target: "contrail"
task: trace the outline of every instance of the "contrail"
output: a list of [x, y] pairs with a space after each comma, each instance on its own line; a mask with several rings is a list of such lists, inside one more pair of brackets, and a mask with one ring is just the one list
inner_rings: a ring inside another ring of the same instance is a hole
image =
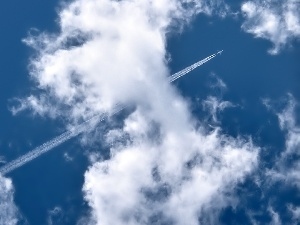
[[105, 119], [106, 115], [102, 115], [102, 116], [97, 115], [97, 117], [95, 116], [90, 119], [79, 125], [72, 131], [67, 131], [60, 135], [41, 145], [37, 147], [31, 151], [16, 159], [7, 164], [1, 168], [0, 169], [0, 174], [4, 175], [20, 167], [36, 158], [58, 146], [68, 140], [87, 130], [90, 123], [95, 120], [103, 121]]
[[[41, 145], [37, 147], [31, 151], [12, 161], [0, 168], [0, 175], [4, 175], [24, 165], [45, 153], [53, 149], [61, 144], [83, 132], [88, 130], [92, 125], [100, 122], [104, 120], [109, 116], [109, 115], [105, 113], [101, 115], [99, 115], [93, 116], [93, 117], [77, 126], [76, 128], [70, 131], [67, 131], [60, 135]], [[119, 112], [125, 108], [118, 106], [117, 106], [111, 115], [117, 114]]]
[[169, 81], [170, 83], [185, 75], [198, 67], [204, 64], [223, 52], [223, 50], [221, 50], [216, 53], [201, 60], [197, 62], [174, 74], [169, 77]]
[[[86, 131], [90, 128], [89, 124], [90, 125], [98, 123], [104, 120], [109, 116], [107, 113], [100, 115], [93, 116], [93, 117], [77, 126], [76, 128], [66, 132], [35, 148], [31, 151], [16, 159], [8, 163], [0, 168], [0, 175], [5, 175], [35, 159], [65, 142], [70, 139]], [[222, 50], [216, 53], [199, 61], [188, 67], [172, 75], [168, 78], [170, 83], [171, 83], [183, 76], [212, 59], [218, 55], [222, 53]], [[126, 107], [117, 106], [115, 110], [113, 111], [112, 116], [123, 110]]]

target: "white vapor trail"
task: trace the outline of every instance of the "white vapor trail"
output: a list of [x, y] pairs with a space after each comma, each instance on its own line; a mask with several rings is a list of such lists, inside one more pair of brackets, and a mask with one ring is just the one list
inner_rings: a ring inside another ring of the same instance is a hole
[[[37, 147], [31, 151], [16, 159], [8, 163], [0, 168], [0, 174], [3, 175], [7, 174], [31, 161], [48, 152], [61, 144], [87, 130], [88, 130], [90, 124], [94, 124], [103, 121], [109, 115], [105, 114], [99, 115], [93, 116], [93, 117], [77, 126], [76, 128], [70, 131], [67, 131], [60, 135], [41, 145]], [[169, 82], [171, 83], [183, 76], [212, 59], [223, 51], [220, 51], [199, 61], [174, 74], [169, 77]], [[116, 114], [125, 108], [116, 106], [118, 107], [113, 111], [112, 115]]]
[[105, 119], [106, 115], [101, 115], [100, 119], [98, 114], [97, 115], [79, 125], [72, 131], [67, 131], [60, 135], [41, 145], [37, 147], [31, 151], [16, 159], [7, 164], [1, 168], [0, 169], [0, 174], [4, 175], [20, 167], [36, 158], [45, 153], [53, 149], [71, 138], [74, 137], [88, 129], [88, 124], [97, 119], [97, 120], [102, 121]]
[[169, 79], [170, 83], [185, 75], [198, 67], [204, 64], [215, 57], [219, 54], [220, 54], [224, 51], [222, 50], [218, 52], [199, 61], [174, 74], [169, 77]]

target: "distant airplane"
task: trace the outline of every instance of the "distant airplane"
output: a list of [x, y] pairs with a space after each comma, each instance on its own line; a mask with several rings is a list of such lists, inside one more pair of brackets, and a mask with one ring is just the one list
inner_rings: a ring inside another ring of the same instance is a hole
[[216, 53], [221, 55], [223, 51], [223, 50], [219, 51]]

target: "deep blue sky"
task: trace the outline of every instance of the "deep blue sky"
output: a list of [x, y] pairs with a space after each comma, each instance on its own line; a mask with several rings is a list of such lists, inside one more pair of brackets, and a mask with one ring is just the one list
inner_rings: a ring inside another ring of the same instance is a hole
[[[0, 9], [2, 18], [0, 24], [2, 31], [0, 48], [1, 50], [1, 67], [0, 71], [1, 77], [1, 89], [0, 106], [1, 113], [0, 146], [1, 156], [5, 155], [7, 162], [25, 153], [34, 147], [39, 145], [63, 131], [59, 124], [55, 121], [47, 120], [26, 113], [19, 116], [13, 116], [9, 110], [10, 104], [14, 98], [23, 96], [32, 90], [31, 82], [29, 77], [27, 68], [30, 56], [33, 52], [22, 41], [27, 35], [31, 28], [36, 28], [42, 31], [52, 31], [57, 29], [55, 21], [57, 17], [56, 9], [58, 6], [58, 1], [53, 1], [43, 2], [34, 0], [29, 2], [10, 1], [6, 1]], [[24, 170], [15, 172], [12, 176], [14, 176], [15, 200], [26, 220], [31, 224], [47, 224], [48, 211], [53, 209], [57, 205], [62, 206], [67, 209], [73, 218], [68, 219], [68, 224], [74, 224], [77, 219], [78, 208], [82, 208], [82, 204], [81, 189], [83, 181], [83, 164], [84, 158], [81, 158], [81, 162], [75, 163], [63, 169], [65, 163], [62, 155], [62, 151], [72, 150], [72, 155], [81, 150], [79, 145], [74, 145], [71, 140], [67, 145], [59, 146], [55, 152], [47, 157], [43, 157], [28, 167], [24, 165]], [[62, 170], [52, 170], [54, 163], [56, 168], [63, 168]], [[43, 170], [39, 169], [43, 165], [45, 166]]]
[[[233, 103], [236, 107], [227, 109], [220, 114], [220, 121], [222, 129], [229, 135], [235, 136], [239, 134], [246, 136], [251, 135], [255, 143], [262, 147], [261, 159], [266, 167], [273, 163], [284, 147], [284, 134], [279, 127], [277, 117], [262, 104], [262, 99], [268, 98], [276, 102], [283, 101], [290, 92], [299, 103], [300, 99], [300, 43], [296, 41], [292, 42], [292, 47], [284, 49], [280, 54], [273, 56], [266, 52], [273, 45], [267, 40], [257, 39], [241, 30], [241, 15], [237, 18], [229, 18], [209, 17], [200, 15], [180, 34], [175, 33], [170, 34], [167, 42], [168, 50], [172, 58], [169, 64], [172, 73], [177, 71], [223, 48], [223, 54], [175, 83], [182, 95], [192, 102], [194, 115], [201, 120], [206, 120], [206, 115], [197, 99], [203, 99], [211, 95]], [[30, 57], [34, 52], [22, 42], [32, 27], [42, 31], [56, 31], [57, 27], [55, 21], [57, 17], [56, 9], [59, 5], [59, 1], [40, 1], [36, 0], [22, 1], [11, 0], [3, 2], [0, 11], [1, 18], [0, 23], [1, 34], [0, 39], [0, 85], [1, 89], [0, 102], [0, 155], [5, 156], [6, 162], [14, 159], [62, 132], [64, 128], [60, 122], [37, 116], [27, 112], [13, 116], [8, 107], [15, 103], [13, 99], [25, 96], [34, 89], [34, 85], [30, 79], [27, 68]], [[83, 173], [87, 166], [87, 161], [82, 148], [74, 138], [58, 147], [53, 151], [39, 158], [8, 175], [12, 178], [15, 189], [15, 201], [23, 216], [30, 225], [36, 225], [47, 224], [49, 212], [57, 206], [61, 207], [65, 212], [56, 224], [74, 224], [80, 217], [86, 213], [87, 208], [82, 196]], [[283, 205], [290, 203], [300, 206], [299, 190], [295, 186], [282, 188], [280, 184], [265, 190], [258, 190], [250, 178], [238, 188], [242, 204], [235, 209], [228, 207], [222, 213], [220, 219], [221, 224], [251, 224], [245, 212], [248, 208], [254, 212], [262, 210], [263, 214], [256, 217], [262, 224], [270, 222], [270, 217], [266, 214], [269, 201], [274, 202], [274, 206], [281, 216], [283, 223], [290, 221], [290, 217]], [[221, 91], [210, 86], [216, 82], [216, 77], [220, 78], [227, 86], [227, 90]], [[75, 159], [67, 163], [62, 155], [67, 152]], [[240, 4], [235, 1], [226, 1], [237, 9]], [[299, 108], [296, 115], [299, 115]]]

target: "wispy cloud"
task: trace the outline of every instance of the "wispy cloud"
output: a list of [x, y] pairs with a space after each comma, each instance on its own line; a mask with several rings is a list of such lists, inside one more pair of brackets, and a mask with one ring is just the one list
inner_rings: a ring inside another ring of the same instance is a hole
[[270, 54], [277, 54], [287, 45], [291, 44], [291, 41], [298, 39], [300, 36], [300, 2], [297, 0], [265, 0], [254, 0], [252, 1], [248, 1], [242, 4], [241, 10], [244, 14], [245, 20], [242, 26], [242, 29], [247, 32], [252, 34], [256, 37], [266, 39], [272, 42], [274, 46], [269, 51]]
[[0, 174], [0, 224], [13, 225], [17, 225], [20, 218], [20, 216], [17, 208], [14, 202], [13, 196], [14, 192], [13, 186], [11, 180], [3, 177]]
[[0, 163], [6, 163], [6, 161], [4, 157], [2, 156], [0, 156]]
[[295, 225], [296, 224], [300, 222], [300, 208], [299, 206], [297, 207], [289, 205], [291, 206], [288, 207], [290, 211], [292, 214], [293, 220], [295, 221]]
[[64, 212], [61, 207], [57, 206], [56, 205], [53, 209], [48, 211], [48, 220], [47, 218], [48, 225], [63, 224], [64, 214]]
[[[272, 219], [271, 224], [286, 224], [287, 220], [291, 224], [298, 224], [299, 220], [299, 208], [291, 199], [281, 200], [281, 208], [284, 207], [290, 215], [288, 219], [280, 211], [277, 203], [279, 197], [274, 192], [273, 188], [276, 188], [277, 192], [281, 194], [288, 189], [294, 189], [299, 190], [300, 184], [300, 169], [299, 158], [300, 154], [299, 150], [300, 144], [300, 128], [297, 122], [297, 118], [296, 113], [298, 105], [294, 97], [289, 93], [288, 96], [282, 101], [277, 101], [275, 105], [270, 99], [264, 99], [263, 104], [270, 110], [277, 115], [279, 126], [285, 137], [284, 141], [285, 141], [284, 146], [279, 152], [273, 165], [270, 169], [265, 168], [262, 174], [261, 179], [265, 181], [263, 186], [261, 187], [266, 195], [271, 194], [268, 197], [269, 205], [268, 212]], [[285, 221], [281, 221], [281, 219], [285, 219]], [[275, 209], [279, 210], [276, 213]], [[282, 109], [278, 109], [279, 106]]]
[[298, 124], [297, 126], [296, 120], [296, 116], [295, 112], [297, 104], [296, 101], [292, 95], [289, 96], [286, 108], [277, 114], [279, 122], [280, 127], [285, 133], [285, 148], [282, 152], [277, 162], [277, 168], [273, 172], [273, 176], [280, 179], [285, 180], [289, 184], [293, 183], [300, 187], [300, 171], [299, 158], [300, 154], [299, 150], [300, 146], [300, 128]]
[[223, 101], [217, 97], [213, 96], [209, 96], [202, 102], [204, 110], [206, 110], [210, 115], [212, 119], [212, 122], [217, 123], [219, 120], [218, 116], [221, 112], [227, 108], [231, 107], [235, 107], [236, 106], [232, 103], [228, 101]]

